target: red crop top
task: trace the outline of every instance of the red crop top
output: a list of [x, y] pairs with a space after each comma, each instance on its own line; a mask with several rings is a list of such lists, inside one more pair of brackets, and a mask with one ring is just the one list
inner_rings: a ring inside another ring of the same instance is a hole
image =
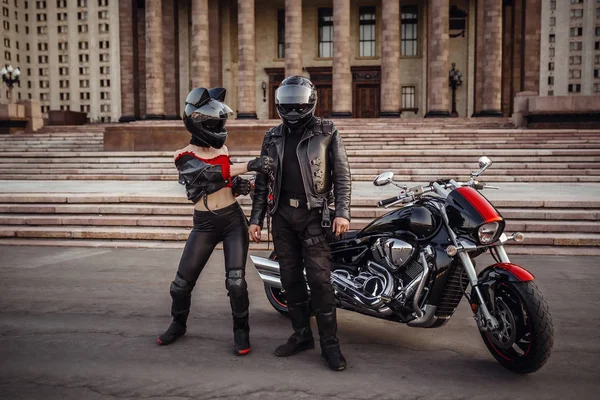
[[229, 182], [225, 187], [232, 187], [230, 169], [231, 163], [229, 155], [223, 154], [209, 159], [205, 159], [200, 157], [194, 153], [189, 151], [180, 153], [176, 158], [175, 162], [182, 157], [188, 155], [193, 157], [208, 164], [215, 165], [221, 165], [222, 169], [221, 172], [224, 180]]

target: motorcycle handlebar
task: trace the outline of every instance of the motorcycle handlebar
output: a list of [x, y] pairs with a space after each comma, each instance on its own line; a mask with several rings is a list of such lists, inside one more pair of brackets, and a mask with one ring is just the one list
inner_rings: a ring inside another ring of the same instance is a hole
[[386, 199], [382, 200], [381, 200], [377, 203], [379, 207], [385, 206], [395, 202], [401, 199], [400, 195]]

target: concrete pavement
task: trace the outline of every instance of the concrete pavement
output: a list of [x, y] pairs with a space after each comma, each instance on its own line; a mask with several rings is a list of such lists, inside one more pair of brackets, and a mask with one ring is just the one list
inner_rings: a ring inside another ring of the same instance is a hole
[[598, 309], [600, 305], [598, 257], [514, 257], [513, 261], [526, 265], [535, 275], [539, 286], [549, 303], [555, 325], [555, 347], [548, 364], [535, 374], [520, 376], [506, 371], [496, 363], [481, 341], [467, 305], [463, 301], [448, 326], [435, 330], [417, 329], [344, 311], [339, 312], [340, 340], [349, 364], [348, 371], [338, 373], [327, 370], [316, 349], [285, 360], [272, 355], [274, 347], [285, 340], [290, 332], [289, 322], [274, 311], [264, 296], [262, 285], [252, 265], [247, 265], [251, 304], [251, 329], [252, 353], [244, 358], [232, 355], [231, 315], [225, 291], [222, 253], [216, 251], [195, 288], [188, 335], [169, 348], [155, 345], [155, 336], [168, 326], [170, 299], [168, 291], [181, 250], [1, 247], [0, 252], [0, 399], [167, 399], [468, 399], [593, 399], [600, 389], [600, 368], [597, 361], [600, 351]]

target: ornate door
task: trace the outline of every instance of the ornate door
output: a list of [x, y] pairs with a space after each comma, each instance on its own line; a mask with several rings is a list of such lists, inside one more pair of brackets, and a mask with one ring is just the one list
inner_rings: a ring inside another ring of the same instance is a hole
[[330, 118], [332, 111], [332, 85], [317, 85], [317, 96], [318, 100], [315, 115], [319, 117], [326, 118]]
[[380, 107], [379, 103], [380, 99], [380, 85], [357, 85], [355, 95], [356, 103], [354, 116], [357, 118], [375, 118], [379, 117], [379, 113]]
[[353, 83], [353, 118], [378, 118], [380, 114], [380, 66], [356, 66], [351, 68]]

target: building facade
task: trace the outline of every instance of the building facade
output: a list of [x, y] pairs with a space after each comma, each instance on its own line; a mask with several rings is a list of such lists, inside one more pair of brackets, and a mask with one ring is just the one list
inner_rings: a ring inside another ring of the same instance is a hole
[[[327, 117], [390, 117], [417, 118], [448, 115], [453, 105], [448, 75], [452, 65], [461, 72], [463, 84], [456, 90], [456, 110], [459, 116], [511, 115], [514, 95], [521, 91], [536, 91], [542, 95], [597, 94], [600, 56], [600, 0], [145, 0], [50, 0], [42, 1], [2, 0], [3, 38], [0, 56], [4, 63], [20, 67], [23, 75], [20, 87], [15, 88], [14, 99], [39, 98], [44, 109], [86, 111], [91, 121], [126, 121], [149, 118], [179, 118], [183, 100], [190, 88], [201, 86], [222, 86], [228, 89], [227, 101], [240, 118], [277, 118], [273, 100], [275, 88], [286, 75], [301, 74], [313, 80], [319, 92], [318, 114]], [[1, 90], [0, 101], [7, 101], [7, 90]]]
[[404, 117], [447, 116], [451, 110], [452, 96], [448, 78], [451, 65], [461, 71], [464, 83], [456, 91], [456, 110], [460, 116], [510, 115], [514, 93], [525, 90], [539, 91], [541, 10], [542, 0], [237, 0], [197, 0], [185, 1], [157, 0], [135, 1], [120, 1], [122, 120], [174, 117], [180, 114], [183, 97], [194, 86], [224, 86], [228, 91], [228, 102], [237, 113], [238, 118], [277, 118], [273, 100], [275, 88], [286, 75], [301, 74], [310, 78], [317, 86], [319, 98], [317, 115], [339, 117]]
[[600, 0], [567, 0], [559, 1], [551, 0], [543, 2], [542, 11], [542, 25], [541, 48], [540, 95], [596, 95], [600, 93]]
[[[22, 73], [20, 85], [14, 89], [13, 97], [15, 101], [22, 99], [35, 99], [40, 100], [44, 114], [49, 110], [69, 110], [86, 112], [91, 122], [104, 122], [117, 121], [121, 114], [119, 62], [119, 9], [117, 0], [50, 0], [42, 1], [2, 0], [2, 52], [3, 63], [20, 67]], [[1, 90], [0, 101], [6, 102], [8, 98], [7, 90]]]

